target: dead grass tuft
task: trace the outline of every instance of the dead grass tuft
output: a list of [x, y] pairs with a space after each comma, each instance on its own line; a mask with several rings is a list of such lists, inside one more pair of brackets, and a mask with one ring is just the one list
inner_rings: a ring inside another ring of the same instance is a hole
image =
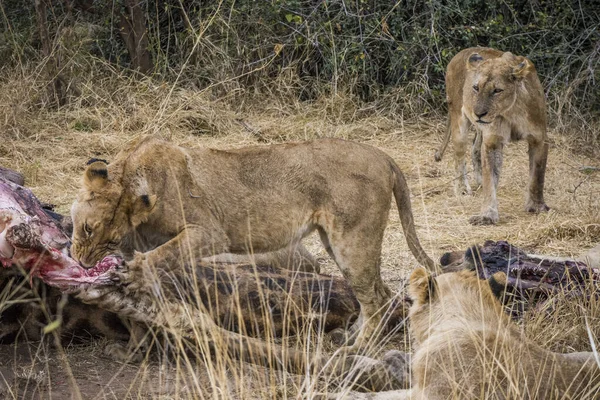
[[542, 305], [526, 313], [521, 324], [527, 336], [552, 351], [563, 352], [591, 351], [598, 346], [600, 337], [600, 299], [597, 295], [597, 285], [590, 284], [582, 293], [561, 292]]
[[588, 221], [563, 221], [558, 224], [546, 227], [542, 232], [543, 236], [549, 239], [568, 240], [576, 239], [589, 241], [591, 243], [596, 243], [600, 242], [600, 223], [592, 223]]

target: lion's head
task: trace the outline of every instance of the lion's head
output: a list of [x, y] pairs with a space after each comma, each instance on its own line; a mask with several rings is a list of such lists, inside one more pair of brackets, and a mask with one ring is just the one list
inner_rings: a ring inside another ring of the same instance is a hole
[[502, 317], [504, 315], [501, 304], [498, 298], [502, 295], [506, 285], [506, 275], [501, 272], [496, 273], [488, 280], [479, 279], [476, 271], [465, 270], [437, 275], [433, 275], [423, 268], [416, 268], [410, 276], [408, 292], [413, 303], [409, 312], [409, 316], [411, 323], [411, 330], [415, 338], [419, 342], [426, 340], [437, 323], [444, 324], [447, 320], [466, 321], [471, 319], [481, 321], [490, 316]]
[[83, 176], [83, 186], [71, 208], [71, 214], [73, 221], [73, 229], [71, 253], [73, 258], [88, 268], [93, 266], [104, 257], [110, 254], [119, 254], [123, 240], [138, 226], [147, 220], [155, 206], [157, 196], [146, 193], [134, 193], [130, 187], [134, 187], [143, 192], [143, 185], [125, 185], [123, 173], [114, 169], [109, 169], [107, 163], [101, 160], [91, 160]]
[[471, 122], [483, 125], [492, 123], [499, 117], [503, 116], [515, 103], [524, 78], [535, 71], [534, 65], [527, 58], [520, 56], [516, 56], [509, 52], [505, 52], [501, 57], [485, 59], [478, 53], [474, 53], [466, 61], [466, 77], [463, 89], [463, 108]]

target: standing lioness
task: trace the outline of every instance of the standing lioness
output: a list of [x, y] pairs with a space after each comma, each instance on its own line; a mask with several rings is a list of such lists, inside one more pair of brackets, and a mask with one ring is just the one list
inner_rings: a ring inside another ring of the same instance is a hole
[[128, 263], [128, 280], [131, 285], [145, 285], [143, 272], [153, 265], [178, 267], [181, 257], [194, 258], [227, 252], [241, 253], [274, 251], [295, 244], [316, 229], [325, 247], [350, 283], [361, 306], [359, 322], [362, 334], [371, 334], [380, 320], [380, 311], [392, 295], [381, 279], [379, 262], [382, 241], [390, 207], [390, 198], [394, 195], [409, 248], [421, 264], [432, 269], [434, 264], [421, 247], [415, 231], [408, 188], [402, 172], [391, 158], [376, 148], [343, 140], [325, 139], [301, 143], [242, 148], [234, 150], [186, 149], [157, 139], [147, 139], [121, 152], [110, 165], [98, 160], [90, 164], [84, 174], [83, 187], [72, 207], [74, 228], [71, 252], [74, 258], [89, 268], [111, 252], [133, 257]]
[[548, 211], [543, 195], [545, 173], [548, 150], [546, 131], [546, 115], [544, 93], [533, 64], [528, 58], [489, 48], [470, 48], [461, 51], [449, 62], [446, 75], [446, 87], [449, 110], [449, 122], [447, 135], [435, 158], [440, 161], [451, 134], [454, 146], [456, 169], [456, 193], [463, 191], [471, 195], [471, 190], [466, 173], [465, 157], [468, 141], [468, 128], [472, 123], [478, 132], [473, 146], [472, 159], [477, 183], [482, 183], [484, 202], [480, 214], [469, 219], [472, 224], [495, 224], [499, 220], [496, 193], [502, 162], [502, 151], [504, 144], [512, 140], [527, 139], [529, 146], [529, 183], [524, 210], [531, 212]]

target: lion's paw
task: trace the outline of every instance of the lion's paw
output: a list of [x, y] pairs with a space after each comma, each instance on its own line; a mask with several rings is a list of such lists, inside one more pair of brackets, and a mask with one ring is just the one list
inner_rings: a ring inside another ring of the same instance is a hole
[[530, 213], [535, 213], [546, 212], [550, 210], [550, 208], [543, 202], [534, 202], [530, 201], [532, 202], [527, 202], [525, 206], [525, 210]]
[[105, 355], [120, 362], [125, 363], [139, 363], [143, 360], [143, 356], [140, 351], [131, 351], [128, 345], [122, 343], [116, 342], [110, 342], [105, 346], [103, 351]]
[[409, 384], [409, 367], [406, 363], [406, 356], [401, 359], [396, 354], [392, 355], [386, 354], [387, 359], [380, 360], [358, 355], [347, 355], [342, 359], [337, 360], [336, 368], [339, 380], [350, 383], [352, 390], [365, 391], [386, 391], [406, 388]]
[[133, 259], [124, 263], [121, 267], [111, 272], [110, 278], [113, 282], [126, 288], [126, 292], [133, 292], [141, 290], [145, 288], [151, 287], [154, 280], [153, 271], [150, 267], [144, 255], [138, 253]]
[[488, 225], [495, 225], [498, 221], [499, 220], [497, 216], [481, 215], [474, 215], [476, 216], [472, 216], [469, 220], [469, 224], [479, 226]]
[[467, 183], [465, 184], [459, 184], [455, 185], [454, 190], [455, 195], [456, 197], [467, 196], [471, 196], [473, 195], [473, 191], [469, 184]]
[[382, 361], [386, 366], [388, 373], [393, 377], [395, 382], [393, 387], [389, 390], [407, 388], [410, 386], [411, 360], [411, 354], [395, 350], [390, 350], [383, 355]]
[[333, 344], [339, 346], [343, 346], [348, 345], [353, 343], [355, 339], [355, 335], [350, 331], [343, 328], [336, 328], [328, 333], [328, 335]]

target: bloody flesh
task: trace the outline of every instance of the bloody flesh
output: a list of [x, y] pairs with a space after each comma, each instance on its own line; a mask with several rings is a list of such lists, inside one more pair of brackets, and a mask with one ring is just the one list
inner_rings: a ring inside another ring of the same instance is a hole
[[0, 178], [0, 262], [4, 267], [17, 266], [27, 271], [33, 276], [38, 276], [50, 284], [59, 287], [77, 286], [84, 283], [93, 284], [109, 283], [107, 272], [121, 264], [122, 260], [116, 256], [108, 256], [91, 269], [85, 269], [69, 256], [69, 250], [70, 241], [56, 221], [47, 214], [31, 191], [4, 179]]

